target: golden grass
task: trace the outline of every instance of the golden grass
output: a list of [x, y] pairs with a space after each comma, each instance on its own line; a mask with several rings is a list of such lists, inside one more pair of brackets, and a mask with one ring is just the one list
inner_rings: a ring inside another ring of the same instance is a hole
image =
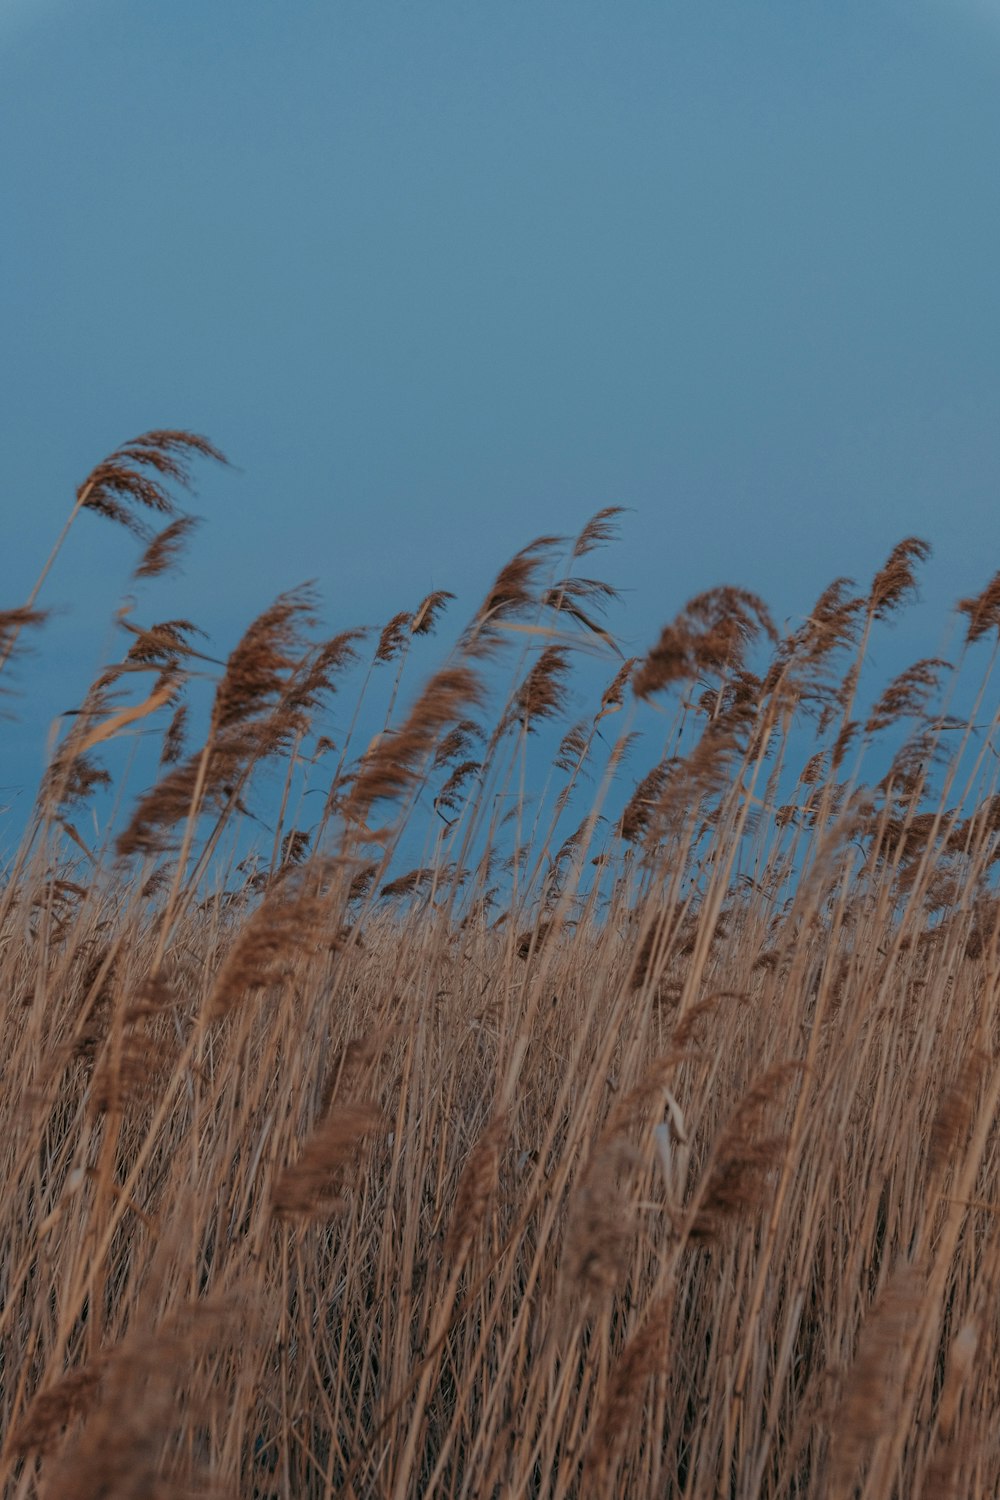
[[[34, 817], [0, 891], [4, 1090], [0, 1099], [0, 1484], [11, 1497], [283, 1496], [792, 1497], [989, 1496], [1000, 1482], [1000, 1208], [998, 1016], [1000, 807], [989, 657], [967, 714], [950, 703], [1000, 624], [1000, 584], [959, 604], [967, 625], [961, 663], [922, 660], [859, 707], [872, 633], [910, 594], [925, 544], [903, 541], [864, 594], [839, 579], [784, 638], [756, 597], [731, 587], [692, 599], [643, 658], [624, 662], [600, 615], [614, 590], [575, 569], [614, 533], [611, 509], [567, 543], [543, 537], [508, 563], [448, 655], [411, 691], [417, 649], [452, 597], [439, 591], [381, 629], [318, 640], [311, 594], [282, 594], [220, 665], [198, 746], [187, 746], [191, 675], [211, 665], [189, 620], [139, 626], [121, 613], [127, 650], [94, 684], [52, 758]], [[191, 536], [168, 491], [212, 445], [171, 431], [128, 443], [82, 485], [75, 505], [137, 530], [144, 509], [169, 517], [134, 576], [161, 574]], [[139, 722], [163, 735], [151, 786], [125, 798], [103, 853], [90, 847], [77, 814], [123, 773], [114, 752]], [[0, 614], [2, 664], [45, 619], [34, 605], [53, 559], [25, 605]], [[577, 663], [597, 651], [606, 671], [588, 711], [565, 723]], [[240, 837], [255, 806], [270, 825], [254, 859]], [[266, 806], [255, 788], [266, 766], [279, 775]]]

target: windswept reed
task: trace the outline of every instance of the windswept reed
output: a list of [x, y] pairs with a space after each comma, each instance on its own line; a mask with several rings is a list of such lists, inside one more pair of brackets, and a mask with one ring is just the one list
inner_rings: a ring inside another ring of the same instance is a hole
[[544, 535], [514, 556], [449, 640], [452, 594], [438, 589], [376, 630], [324, 633], [313, 589], [286, 590], [221, 654], [189, 619], [145, 616], [144, 584], [171, 571], [195, 532], [176, 504], [197, 460], [222, 458], [204, 438], [161, 430], [124, 445], [90, 473], [30, 596], [0, 613], [0, 668], [32, 632], [33, 668], [46, 641], [37, 597], [71, 528], [88, 511], [134, 532], [141, 552], [114, 624], [121, 647], [68, 717], [0, 891], [0, 991], [4, 995], [0, 1311], [0, 1489], [18, 1500], [177, 1495], [582, 1500], [614, 1494], [700, 1500], [929, 1500], [1000, 1493], [1000, 1067], [1000, 753], [993, 670], [1000, 615], [998, 579], [959, 603], [964, 639], [954, 662], [931, 656], [879, 680], [869, 648], [914, 591], [927, 544], [904, 539], [864, 593], [840, 578], [782, 635], [762, 600], [738, 587], [713, 588], [686, 603], [643, 656], [624, 660], [613, 625], [619, 595], [581, 561], [614, 540], [621, 511], [605, 508], [569, 540]]

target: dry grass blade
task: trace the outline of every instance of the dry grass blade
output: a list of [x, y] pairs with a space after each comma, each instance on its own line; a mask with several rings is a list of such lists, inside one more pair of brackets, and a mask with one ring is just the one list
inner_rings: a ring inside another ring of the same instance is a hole
[[177, 681], [166, 673], [153, 691], [140, 703], [123, 708], [85, 733], [80, 740], [73, 743], [74, 755], [84, 755], [90, 749], [115, 737], [129, 726], [147, 717], [159, 709], [175, 701], [177, 694]]
[[500, 623], [507, 624], [521, 614], [538, 611], [540, 604], [536, 591], [541, 573], [553, 549], [562, 540], [552, 536], [542, 536], [515, 555], [500, 572], [481, 605], [463, 638], [464, 649], [471, 655], [489, 655], [497, 646], [496, 628]]
[[413, 615], [410, 628], [413, 635], [426, 635], [433, 632], [440, 616], [448, 602], [456, 597], [447, 590], [435, 590], [425, 597]]

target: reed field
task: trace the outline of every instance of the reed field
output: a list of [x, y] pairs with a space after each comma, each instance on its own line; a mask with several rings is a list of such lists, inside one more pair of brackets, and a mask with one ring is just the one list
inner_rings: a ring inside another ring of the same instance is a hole
[[912, 596], [929, 548], [905, 538], [865, 587], [840, 579], [781, 634], [763, 601], [733, 585], [694, 596], [636, 658], [621, 655], [599, 553], [620, 520], [609, 508], [571, 537], [529, 541], [471, 612], [437, 591], [381, 626], [326, 635], [310, 588], [279, 595], [226, 654], [188, 621], [144, 614], [144, 581], [167, 575], [187, 545], [214, 546], [178, 506], [198, 469], [223, 459], [205, 438], [162, 430], [124, 445], [85, 480], [35, 590], [0, 613], [0, 681], [26, 695], [45, 671], [45, 620], [79, 527], [109, 524], [136, 532], [136, 572], [107, 603], [118, 649], [59, 729], [28, 825], [6, 854], [0, 900], [3, 1089], [0, 1093], [0, 1492], [17, 1500], [173, 1497], [684, 1497], [688, 1500], [980, 1497], [1000, 1494], [1000, 902], [1000, 741], [995, 680], [1000, 576], [958, 603], [951, 661], [930, 657], [881, 682], [868, 658]]

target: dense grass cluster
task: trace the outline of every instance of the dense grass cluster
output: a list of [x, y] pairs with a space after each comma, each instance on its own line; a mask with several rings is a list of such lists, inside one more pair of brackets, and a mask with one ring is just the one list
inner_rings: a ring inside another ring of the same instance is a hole
[[[779, 636], [762, 601], [734, 587], [693, 598], [641, 659], [622, 660], [603, 611], [615, 595], [586, 561], [614, 532], [609, 510], [569, 541], [544, 536], [510, 561], [450, 649], [425, 645], [452, 599], [438, 592], [382, 628], [320, 638], [309, 591], [282, 594], [217, 666], [190, 620], [137, 623], [138, 604], [117, 615], [125, 647], [91, 687], [54, 750], [31, 822], [0, 887], [3, 1092], [0, 1096], [0, 1485], [11, 1497], [552, 1497], [961, 1497], [994, 1494], [1000, 1474], [1000, 1136], [997, 729], [990, 683], [1000, 621], [1000, 579], [962, 603], [962, 659], [921, 661], [872, 694], [861, 675], [873, 636], [910, 595], [926, 546], [908, 538], [862, 593], [839, 579], [792, 632]], [[194, 457], [221, 457], [192, 434], [158, 431], [123, 447], [83, 484], [60, 543], [86, 509], [144, 535], [136, 582], [169, 570], [192, 529], [173, 501]], [[45, 622], [38, 595], [55, 554], [25, 604], [0, 614], [0, 663], [5, 670]], [[594, 683], [585, 717], [565, 723], [571, 680]], [[140, 786], [125, 786], [123, 751], [141, 731]], [[101, 844], [80, 813], [112, 807]]]

